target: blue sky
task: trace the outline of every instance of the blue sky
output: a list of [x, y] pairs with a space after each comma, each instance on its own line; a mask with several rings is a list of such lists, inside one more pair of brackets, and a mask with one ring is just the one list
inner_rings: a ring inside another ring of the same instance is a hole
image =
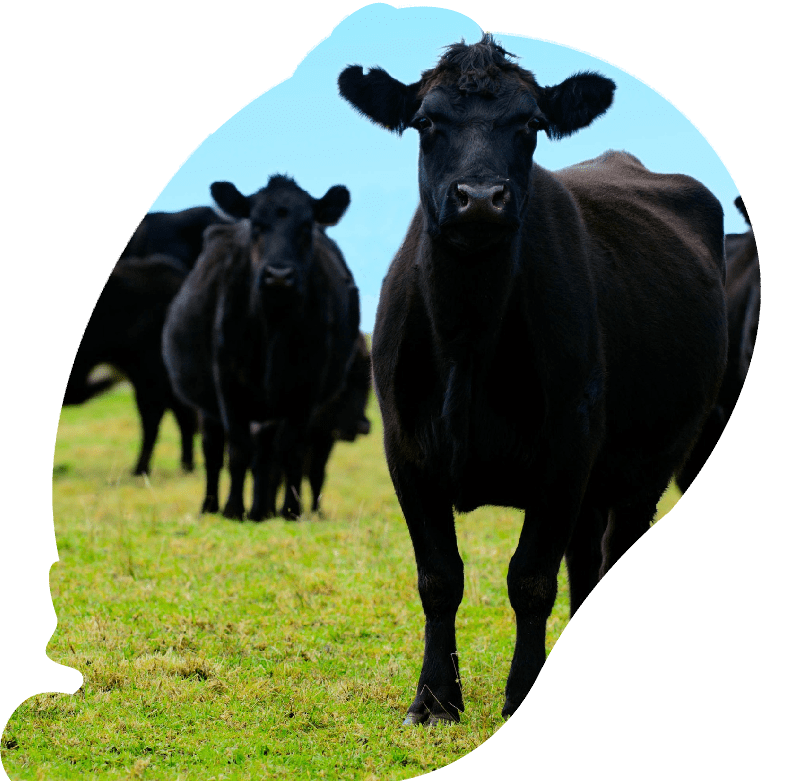
[[[353, 200], [341, 223], [329, 231], [343, 251], [361, 289], [363, 330], [372, 331], [381, 280], [404, 234], [418, 199], [416, 175], [418, 143], [416, 131], [407, 131], [401, 138], [365, 120], [338, 96], [336, 83], [339, 72], [348, 64], [379, 65], [405, 84], [418, 80], [420, 72], [434, 64], [444, 46], [464, 38], [468, 43], [478, 40], [483, 30], [467, 16], [446, 9], [422, 8], [396, 9], [380, 3], [363, 8], [345, 19], [298, 66], [293, 76], [253, 101], [212, 134], [187, 160], [150, 208], [168, 212], [211, 202], [208, 186], [215, 180], [230, 180], [247, 193], [263, 187], [271, 173], [288, 173], [317, 198], [333, 184], [345, 184]], [[721, 201], [726, 213], [726, 232], [743, 232], [747, 227], [732, 203], [739, 192], [721, 161], [694, 126], [666, 100], [635, 78], [609, 64], [572, 49], [524, 37], [503, 34], [496, 37], [544, 85], [557, 84], [578, 70], [595, 70], [615, 80], [617, 88], [612, 108], [592, 125], [569, 138], [553, 143], [542, 134], [534, 158], [546, 168], [557, 169], [594, 156], [610, 148], [624, 149], [638, 156], [653, 171], [686, 173], [704, 182]]]

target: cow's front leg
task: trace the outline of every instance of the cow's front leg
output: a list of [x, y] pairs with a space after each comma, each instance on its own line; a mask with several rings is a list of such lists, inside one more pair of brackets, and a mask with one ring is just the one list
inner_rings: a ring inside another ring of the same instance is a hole
[[136, 403], [140, 414], [142, 433], [142, 439], [140, 455], [133, 470], [134, 475], [150, 474], [150, 462], [157, 437], [160, 424], [166, 408], [163, 396], [148, 383], [149, 377], [144, 377], [135, 386]]
[[237, 425], [232, 423], [227, 431], [229, 468], [231, 482], [228, 498], [222, 514], [227, 518], [237, 520], [244, 520], [244, 505], [243, 494], [246, 473], [251, 464], [252, 444], [249, 421]]
[[254, 454], [253, 465], [253, 500], [249, 516], [251, 520], [258, 521], [276, 517], [276, 497], [279, 479], [279, 475], [275, 474], [278, 469], [275, 454], [275, 438], [280, 424], [273, 422], [258, 425], [253, 433]]
[[464, 585], [463, 564], [458, 550], [453, 512], [449, 494], [437, 480], [410, 466], [390, 468], [401, 507], [405, 516], [415, 553], [418, 578], [418, 588], [425, 616], [425, 641], [423, 662], [414, 700], [408, 710], [404, 725], [423, 724], [430, 726], [440, 721], [457, 721], [464, 708], [456, 646], [455, 617], [462, 598]]
[[219, 475], [223, 464], [225, 436], [222, 424], [205, 413], [200, 413], [200, 424], [206, 476], [206, 486], [205, 497], [201, 509], [201, 513], [217, 513], [219, 509], [218, 491]]
[[286, 484], [284, 502], [281, 513], [286, 520], [296, 520], [302, 515], [302, 507], [300, 499], [300, 494], [303, 475], [303, 461], [308, 446], [307, 441], [298, 425], [290, 422], [282, 432], [281, 450], [282, 454], [281, 462], [284, 466]]

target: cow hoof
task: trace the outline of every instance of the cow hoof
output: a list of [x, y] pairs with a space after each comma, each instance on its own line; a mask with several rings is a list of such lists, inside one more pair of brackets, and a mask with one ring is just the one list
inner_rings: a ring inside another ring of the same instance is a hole
[[132, 476], [145, 476], [149, 474], [149, 470], [147, 467], [137, 466], [132, 472]]
[[218, 513], [219, 509], [218, 500], [212, 497], [207, 497], [204, 501], [201, 510], [201, 514], [210, 513]]
[[501, 714], [504, 720], [508, 720], [516, 711], [518, 707], [518, 704], [506, 699], [504, 706], [501, 712]]
[[194, 470], [194, 464], [192, 463], [182, 463], [181, 466], [183, 472], [188, 473], [192, 473]]
[[242, 522], [244, 519], [244, 509], [234, 508], [226, 505], [222, 513], [223, 517], [228, 519]]
[[248, 520], [258, 523], [262, 522], [275, 517], [275, 512], [252, 510], [252, 508], [248, 516]]
[[432, 728], [440, 724], [456, 724], [456, 720], [443, 714], [437, 715], [429, 712], [424, 714], [410, 713], [407, 714], [402, 724], [403, 727], [421, 725], [427, 728]]

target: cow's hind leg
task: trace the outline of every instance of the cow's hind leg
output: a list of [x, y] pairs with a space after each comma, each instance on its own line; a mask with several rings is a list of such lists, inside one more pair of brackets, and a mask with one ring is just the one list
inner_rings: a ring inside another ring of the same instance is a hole
[[294, 426], [287, 426], [281, 450], [283, 454], [280, 462], [284, 464], [285, 472], [285, 490], [284, 503], [280, 514], [287, 520], [297, 520], [302, 514], [300, 495], [303, 473], [303, 462], [307, 444], [298, 434]]
[[640, 537], [648, 530], [657, 510], [658, 501], [668, 485], [667, 480], [660, 488], [646, 494], [630, 502], [616, 504], [611, 510], [607, 527], [603, 540], [603, 562], [601, 568], [601, 578], [605, 575], [609, 570]]
[[464, 585], [463, 564], [458, 550], [453, 509], [446, 490], [434, 479], [412, 467], [390, 469], [410, 534], [415, 553], [418, 577], [418, 588], [425, 615], [425, 641], [423, 662], [414, 700], [408, 710], [404, 725], [423, 724], [430, 726], [440, 721], [459, 721], [459, 714], [464, 708], [456, 646], [455, 617], [462, 598]]
[[597, 506], [585, 500], [566, 552], [566, 560], [570, 592], [570, 615], [574, 616], [580, 606], [599, 581], [602, 562], [602, 540], [608, 518], [608, 508]]
[[[507, 580], [509, 598], [516, 615], [516, 643], [506, 687], [506, 696], [502, 714], [506, 719], [514, 713], [530, 690], [545, 662], [546, 623], [554, 605], [557, 593], [557, 577], [561, 561], [565, 554], [579, 516], [588, 473], [577, 462], [573, 468], [555, 480], [547, 489], [539, 506], [526, 511], [518, 545], [509, 565]], [[584, 516], [584, 523], [591, 521], [591, 516]]]
[[218, 485], [224, 456], [224, 430], [221, 423], [202, 413], [200, 417], [201, 434], [206, 476], [206, 493], [201, 509], [201, 513], [215, 513], [219, 511]]
[[194, 409], [185, 405], [175, 399], [172, 405], [172, 409], [178, 425], [180, 433], [181, 445], [181, 465], [184, 471], [189, 472], [193, 471], [194, 467], [194, 435], [197, 429], [197, 414]]
[[309, 459], [308, 477], [312, 493], [312, 512], [320, 512], [320, 499], [325, 477], [326, 467], [334, 445], [334, 437], [328, 433], [314, 435], [311, 443]]

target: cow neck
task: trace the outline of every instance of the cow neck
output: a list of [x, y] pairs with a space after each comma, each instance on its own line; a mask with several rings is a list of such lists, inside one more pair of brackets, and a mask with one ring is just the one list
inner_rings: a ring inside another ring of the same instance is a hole
[[519, 236], [511, 241], [485, 250], [475, 256], [466, 256], [453, 250], [442, 242], [434, 242], [427, 235], [418, 254], [419, 277], [423, 299], [432, 328], [437, 351], [446, 361], [473, 365], [476, 356], [490, 354], [499, 336], [506, 309], [519, 274]]
[[444, 370], [440, 379], [444, 390], [440, 422], [443, 427], [443, 441], [448, 442], [450, 477], [457, 483], [463, 475], [471, 445], [472, 433], [471, 418], [475, 389], [488, 371], [494, 357], [504, 318], [518, 274], [518, 238], [508, 244], [487, 249], [478, 256], [466, 257], [426, 237], [419, 258], [419, 274], [425, 306], [432, 328], [438, 365]]
[[324, 341], [324, 332], [327, 312], [325, 308], [321, 289], [322, 275], [319, 269], [314, 268], [309, 276], [306, 298], [300, 310], [285, 317], [271, 318], [260, 308], [260, 345], [257, 349], [263, 356], [264, 387], [269, 387], [276, 382], [280, 384], [284, 383], [288, 371], [296, 367], [298, 354], [307, 356], [308, 352]]

